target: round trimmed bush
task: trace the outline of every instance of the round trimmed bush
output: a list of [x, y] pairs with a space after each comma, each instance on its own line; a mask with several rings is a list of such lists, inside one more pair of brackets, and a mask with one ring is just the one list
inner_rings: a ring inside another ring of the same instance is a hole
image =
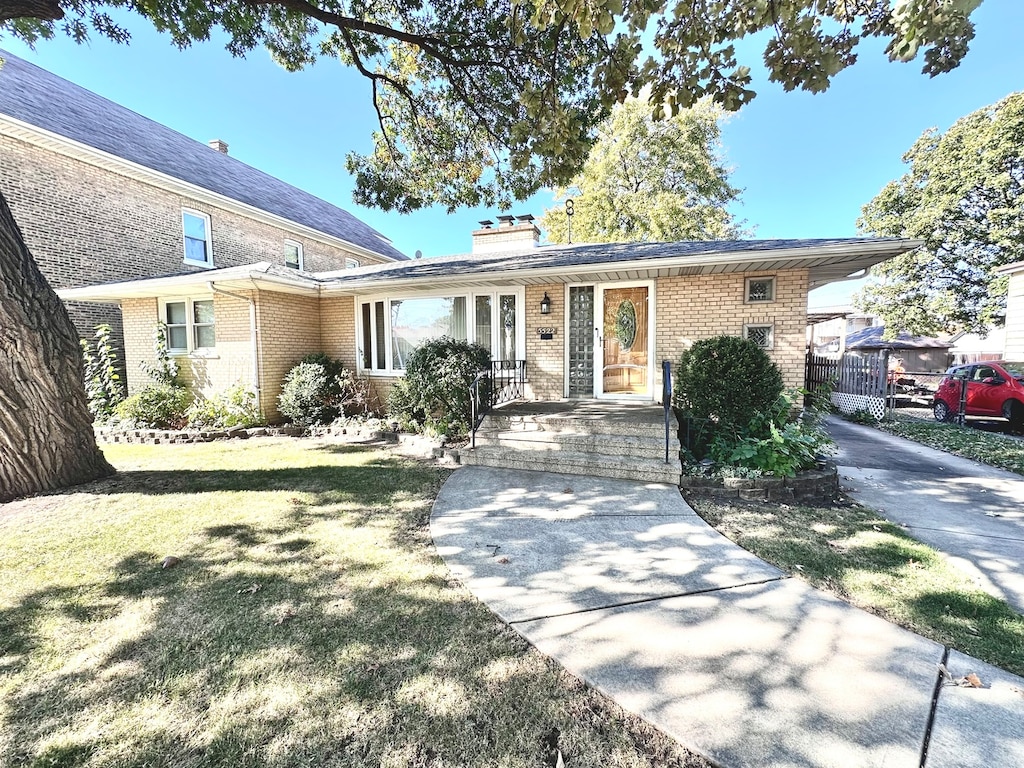
[[716, 432], [737, 434], [744, 430], [758, 414], [768, 414], [775, 410], [783, 389], [782, 376], [778, 368], [763, 349], [751, 341], [738, 337], [725, 335], [697, 341], [679, 357], [672, 404], [690, 418], [707, 420], [714, 423]]

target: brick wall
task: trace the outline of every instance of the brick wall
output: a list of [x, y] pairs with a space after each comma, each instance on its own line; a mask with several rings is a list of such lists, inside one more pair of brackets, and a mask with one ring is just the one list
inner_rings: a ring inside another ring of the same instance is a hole
[[[803, 386], [806, 342], [806, 314], [808, 275], [806, 270], [793, 270], [774, 273], [662, 278], [656, 281], [657, 338], [656, 343], [656, 393], [661, 391], [660, 361], [668, 359], [675, 364], [681, 352], [696, 340], [722, 334], [742, 336], [744, 324], [774, 325], [774, 348], [769, 353], [781, 370], [786, 388]], [[746, 278], [775, 275], [775, 300], [768, 303], [748, 304], [744, 302]]]
[[[526, 321], [527, 370], [530, 387], [535, 397], [541, 400], [555, 400], [564, 397], [565, 371], [564, 285], [559, 284], [526, 287], [524, 312]], [[546, 291], [551, 301], [551, 312], [547, 315], [541, 315], [538, 309]], [[551, 340], [542, 340], [537, 330], [543, 326], [556, 329]]]
[[277, 408], [277, 399], [287, 372], [307, 354], [322, 352], [319, 298], [261, 291], [257, 297], [259, 337], [259, 352], [262, 377], [261, 408], [265, 417], [272, 422], [280, 420], [281, 416]]
[[[312, 272], [344, 268], [347, 251], [196, 200], [115, 173], [9, 137], [0, 136], [0, 184], [29, 248], [46, 279], [57, 289], [144, 277], [203, 270], [183, 263], [182, 207], [210, 214], [213, 260], [216, 268], [266, 261], [282, 263], [284, 238], [303, 243], [305, 269]], [[115, 311], [108, 306], [99, 310], [71, 310], [80, 334], [88, 339], [96, 322], [113, 322]], [[385, 260], [358, 256], [361, 264], [379, 263]]]

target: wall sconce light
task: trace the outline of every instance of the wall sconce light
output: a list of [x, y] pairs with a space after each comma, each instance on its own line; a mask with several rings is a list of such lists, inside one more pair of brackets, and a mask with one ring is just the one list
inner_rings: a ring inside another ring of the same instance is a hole
[[551, 300], [546, 291], [543, 298], [540, 303], [540, 314], [545, 315], [550, 314], [551, 310]]

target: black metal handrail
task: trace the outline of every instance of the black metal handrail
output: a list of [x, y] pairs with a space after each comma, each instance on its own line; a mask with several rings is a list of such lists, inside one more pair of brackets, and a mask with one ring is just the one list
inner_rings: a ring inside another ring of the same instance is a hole
[[526, 368], [526, 360], [492, 360], [489, 369], [478, 373], [469, 387], [471, 404], [471, 448], [475, 448], [475, 435], [485, 416], [497, 405], [519, 399], [525, 398]]
[[669, 464], [670, 432], [670, 412], [672, 405], [672, 389], [671, 362], [663, 359], [662, 366], [663, 389], [662, 394], [664, 412], [665, 434], [665, 463]]

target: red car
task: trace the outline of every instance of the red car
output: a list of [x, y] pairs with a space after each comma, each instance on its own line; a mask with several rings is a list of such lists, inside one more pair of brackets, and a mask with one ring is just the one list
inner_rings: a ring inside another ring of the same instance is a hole
[[946, 373], [933, 397], [933, 414], [938, 421], [951, 421], [956, 418], [959, 408], [962, 381], [966, 379], [967, 385], [966, 415], [1000, 417], [1009, 421], [1012, 432], [1024, 432], [1024, 362], [986, 361], [951, 368]]

